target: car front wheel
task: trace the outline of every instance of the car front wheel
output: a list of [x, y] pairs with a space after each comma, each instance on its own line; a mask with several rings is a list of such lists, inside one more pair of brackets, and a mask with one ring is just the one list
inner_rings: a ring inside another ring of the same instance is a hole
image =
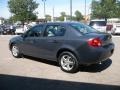
[[61, 69], [62, 70], [69, 73], [74, 73], [78, 71], [79, 64], [77, 59], [74, 54], [73, 54], [70, 52], [64, 52], [60, 54], [59, 58], [58, 58]]
[[13, 45], [11, 50], [12, 54], [15, 58], [20, 58], [21, 56], [19, 49], [16, 45]]

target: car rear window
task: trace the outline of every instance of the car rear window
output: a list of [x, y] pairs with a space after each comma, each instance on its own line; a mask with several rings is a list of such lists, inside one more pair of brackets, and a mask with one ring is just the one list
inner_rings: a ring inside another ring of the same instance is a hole
[[69, 25], [77, 31], [83, 34], [94, 33], [94, 32], [98, 32], [98, 31], [91, 27], [85, 24], [79, 23], [73, 23]]
[[90, 24], [90, 26], [95, 26], [93, 25], [102, 26], [106, 26], [106, 21], [91, 21]]

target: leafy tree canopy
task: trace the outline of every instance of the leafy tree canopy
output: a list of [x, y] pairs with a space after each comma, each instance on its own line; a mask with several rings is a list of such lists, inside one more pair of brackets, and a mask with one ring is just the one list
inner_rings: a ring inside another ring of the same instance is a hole
[[120, 17], [120, 1], [118, 0], [93, 0], [92, 3], [92, 18], [102, 18], [106, 19], [109, 18], [116, 18]]
[[75, 10], [75, 17], [76, 21], [79, 21], [83, 19], [83, 17], [81, 13], [80, 11], [79, 13], [78, 9], [76, 12]]
[[8, 5], [10, 12], [14, 14], [14, 17], [15, 19], [23, 22], [36, 19], [37, 17], [35, 12], [34, 12], [37, 7], [38, 7], [38, 3], [35, 2], [37, 1], [31, 0], [9, 0], [8, 3]]

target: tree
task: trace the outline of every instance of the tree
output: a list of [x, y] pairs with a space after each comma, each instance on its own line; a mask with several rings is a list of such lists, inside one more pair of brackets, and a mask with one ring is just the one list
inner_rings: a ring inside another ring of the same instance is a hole
[[9, 0], [8, 3], [8, 5], [10, 12], [14, 14], [14, 16], [13, 17], [17, 20], [22, 22], [24, 26], [24, 23], [25, 21], [34, 20], [37, 18], [36, 13], [34, 12], [37, 7], [38, 7], [38, 3], [35, 2], [37, 1], [31, 0]]
[[45, 15], [45, 17], [47, 21], [51, 21], [51, 16], [49, 15]]
[[77, 11], [75, 11], [75, 20], [78, 21], [82, 20], [83, 18], [82, 13], [81, 15], [81, 11], [80, 13], [77, 9]]
[[11, 16], [8, 20], [8, 22], [13, 24], [13, 23], [17, 21], [16, 17], [15, 16], [14, 14], [13, 16]]
[[92, 18], [105, 18], [103, 19], [107, 20], [107, 18], [113, 18], [120, 17], [120, 3], [119, 5], [120, 1], [118, 0], [98, 0], [100, 1], [96, 0], [98, 1], [94, 0], [92, 2]]
[[59, 18], [60, 21], [64, 21], [65, 16], [66, 18], [66, 13], [65, 12], [61, 12], [61, 16]]

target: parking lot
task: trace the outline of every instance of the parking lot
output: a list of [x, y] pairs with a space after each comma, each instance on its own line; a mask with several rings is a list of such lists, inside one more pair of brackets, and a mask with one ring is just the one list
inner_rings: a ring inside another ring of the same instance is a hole
[[0, 90], [39, 90], [37, 89], [42, 90], [39, 88], [45, 89], [49, 89], [53, 88], [58, 90], [65, 89], [80, 89], [87, 89], [91, 88], [91, 90], [102, 89], [106, 88], [108, 90], [120, 90], [120, 37], [118, 36], [113, 36], [113, 41], [115, 44], [115, 51], [112, 57], [104, 62], [100, 65], [86, 66], [80, 66], [80, 68], [79, 72], [72, 74], [66, 73], [60, 70], [59, 66], [54, 62], [38, 59], [30, 57], [26, 57], [18, 59], [14, 58], [11, 54], [8, 47], [8, 43], [10, 38], [15, 37], [13, 36], [0, 36]]

